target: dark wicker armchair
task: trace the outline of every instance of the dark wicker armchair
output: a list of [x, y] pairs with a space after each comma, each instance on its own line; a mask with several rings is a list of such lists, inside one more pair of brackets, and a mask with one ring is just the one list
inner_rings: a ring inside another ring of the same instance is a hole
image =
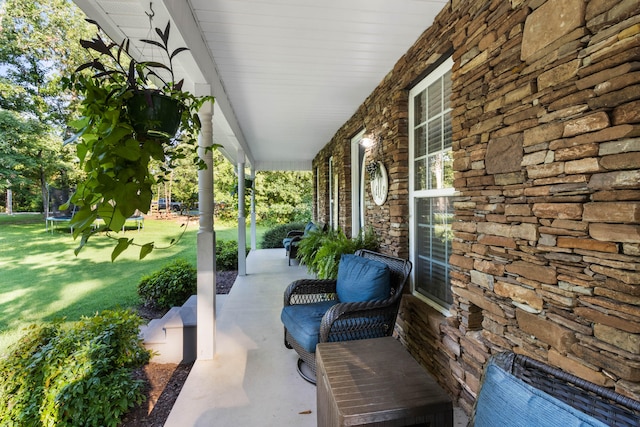
[[[284, 312], [288, 306], [303, 304], [313, 304], [320, 307], [326, 304], [327, 309], [325, 313], [318, 312], [318, 317], [322, 316], [317, 339], [318, 343], [374, 338], [392, 335], [394, 328], [404, 286], [408, 279], [412, 266], [410, 261], [362, 249], [357, 251], [355, 255], [383, 263], [388, 266], [390, 291], [387, 297], [381, 300], [364, 302], [339, 302], [336, 288], [337, 280], [329, 279], [309, 279], [297, 280], [288, 286], [284, 295]], [[299, 343], [285, 327], [285, 346], [296, 350], [299, 356], [298, 371], [304, 379], [315, 384], [316, 367], [314, 346], [312, 351]]]
[[318, 226], [310, 221], [305, 226], [304, 230], [292, 230], [288, 232], [286, 237], [284, 238], [282, 242], [285, 249], [285, 255], [288, 259], [288, 265], [291, 266], [291, 260], [297, 258], [297, 251], [300, 240], [313, 231], [318, 230]]
[[511, 350], [492, 356], [484, 372], [480, 390], [475, 404], [472, 425], [478, 426], [495, 426], [498, 419], [501, 425], [561, 426], [566, 425], [595, 425], [597, 421], [609, 426], [634, 427], [640, 425], [640, 402], [619, 394], [613, 390], [593, 383], [524, 355], [514, 354]]

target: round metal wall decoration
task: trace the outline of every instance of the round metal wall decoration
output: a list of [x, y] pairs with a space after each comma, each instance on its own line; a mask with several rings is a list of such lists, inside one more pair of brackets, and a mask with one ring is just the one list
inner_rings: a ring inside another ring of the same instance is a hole
[[388, 175], [385, 167], [381, 162], [377, 162], [378, 168], [377, 173], [371, 179], [371, 191], [373, 199], [376, 205], [380, 206], [384, 204], [386, 200], [388, 192]]

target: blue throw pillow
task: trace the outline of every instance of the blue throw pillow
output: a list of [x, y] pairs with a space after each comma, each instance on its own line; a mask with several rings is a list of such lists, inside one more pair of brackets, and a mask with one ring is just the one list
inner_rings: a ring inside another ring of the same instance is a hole
[[481, 389], [477, 399], [475, 415], [475, 427], [510, 427], [514, 426], [523, 427], [605, 427], [605, 424], [594, 418], [581, 412], [565, 403], [542, 391], [533, 387], [505, 371], [492, 361], [488, 364]]
[[340, 302], [363, 302], [383, 300], [389, 297], [390, 291], [390, 272], [388, 266], [381, 262], [350, 254], [344, 254], [341, 258], [338, 269], [338, 274], [336, 287], [338, 298]]

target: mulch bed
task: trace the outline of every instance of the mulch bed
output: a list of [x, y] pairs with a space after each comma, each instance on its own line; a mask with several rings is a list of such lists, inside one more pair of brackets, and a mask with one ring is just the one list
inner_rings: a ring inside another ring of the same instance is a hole
[[[142, 404], [132, 409], [123, 419], [119, 427], [162, 427], [166, 421], [177, 398], [188, 376], [193, 364], [161, 364], [151, 362], [135, 371], [135, 377], [144, 381], [147, 400]], [[237, 271], [219, 271], [216, 275], [216, 294], [228, 294], [232, 287], [237, 275]], [[165, 311], [154, 310], [140, 306], [138, 310], [139, 315], [149, 322], [151, 319], [163, 317]]]

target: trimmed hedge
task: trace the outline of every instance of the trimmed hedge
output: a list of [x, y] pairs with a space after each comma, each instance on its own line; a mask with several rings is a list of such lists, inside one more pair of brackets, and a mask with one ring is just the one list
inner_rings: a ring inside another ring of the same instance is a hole
[[[219, 271], [233, 271], [238, 269], [238, 242], [234, 240], [225, 241], [223, 240], [216, 240], [216, 269]], [[246, 247], [246, 254], [248, 254], [250, 249]]]
[[184, 259], [178, 259], [166, 265], [161, 269], [149, 275], [143, 277], [139, 283], [137, 291], [141, 298], [144, 305], [161, 309], [168, 309], [175, 306], [182, 306], [190, 296], [196, 294], [197, 290], [197, 271], [195, 267]]
[[303, 231], [306, 223], [299, 222], [295, 222], [276, 226], [266, 231], [263, 236], [262, 241], [261, 248], [265, 249], [272, 248], [283, 248], [282, 241], [287, 235], [290, 231], [297, 230]]

